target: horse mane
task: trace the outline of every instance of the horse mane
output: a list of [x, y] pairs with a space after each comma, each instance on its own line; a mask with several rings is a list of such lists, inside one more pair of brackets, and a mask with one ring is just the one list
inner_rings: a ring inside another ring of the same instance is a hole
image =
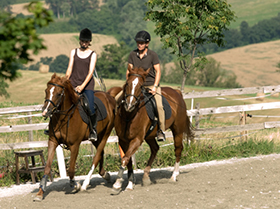
[[55, 72], [51, 78], [51, 79], [48, 83], [48, 84], [51, 83], [55, 83], [64, 87], [64, 90], [67, 92], [70, 99], [72, 103], [76, 104], [78, 100], [78, 98], [75, 93], [74, 89], [71, 84], [70, 80], [65, 77], [67, 76], [61, 77], [63, 76], [57, 76]]
[[70, 81], [70, 80], [65, 77], [63, 77], [62, 80], [64, 80], [63, 85], [69, 94], [69, 97], [72, 102], [72, 103], [76, 104], [78, 102], [78, 98], [76, 93], [75, 92], [73, 87]]

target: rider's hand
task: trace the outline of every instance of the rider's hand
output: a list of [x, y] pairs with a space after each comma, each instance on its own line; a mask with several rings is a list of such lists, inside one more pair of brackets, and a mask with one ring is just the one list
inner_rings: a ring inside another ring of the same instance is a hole
[[155, 85], [152, 89], [151, 88], [149, 92], [153, 94], [154, 96], [156, 93], [156, 88]]
[[75, 88], [77, 92], [81, 93], [83, 89], [82, 88], [81, 86], [78, 86]]

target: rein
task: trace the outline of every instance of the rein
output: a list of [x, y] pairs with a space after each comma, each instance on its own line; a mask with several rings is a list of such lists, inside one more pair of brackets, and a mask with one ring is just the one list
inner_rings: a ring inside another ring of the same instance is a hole
[[[59, 87], [63, 89], [62, 93], [61, 93], [57, 103], [56, 105], [52, 100], [48, 99], [45, 100], [45, 102], [49, 102], [53, 104], [54, 108], [52, 109], [52, 113], [56, 113], [56, 114], [68, 116], [67, 123], [66, 138], [67, 140], [67, 138], [69, 123], [71, 115], [73, 115], [76, 108], [79, 102], [79, 100], [76, 104], [72, 104], [68, 109], [63, 111], [59, 110], [58, 109], [58, 108], [61, 104], [62, 98], [63, 96], [63, 102], [65, 99], [65, 94], [64, 90], [65, 90], [64, 86], [54, 83], [50, 83], [48, 84], [53, 85]], [[55, 131], [53, 125], [52, 126], [52, 131], [55, 138], [58, 143], [59, 143], [59, 141], [55, 134]], [[58, 144], [63, 148], [69, 150], [69, 147], [67, 145], [61, 146], [61, 144]], [[50, 119], [50, 123], [52, 123], [52, 115], [51, 113]], [[58, 128], [59, 130], [59, 127]]]

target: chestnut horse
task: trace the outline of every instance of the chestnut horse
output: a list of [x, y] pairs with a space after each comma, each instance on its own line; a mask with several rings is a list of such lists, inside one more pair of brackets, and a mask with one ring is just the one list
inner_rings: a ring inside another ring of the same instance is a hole
[[55, 74], [53, 74], [50, 81], [47, 83], [47, 87], [45, 91], [45, 101], [42, 109], [44, 117], [50, 117], [49, 128], [48, 153], [48, 157], [44, 172], [44, 175], [41, 181], [39, 189], [34, 201], [41, 201], [46, 188], [47, 177], [50, 172], [53, 159], [55, 153], [56, 147], [62, 144], [68, 148], [71, 152], [70, 161], [70, 165], [68, 170], [68, 174], [70, 179], [70, 186], [76, 190], [85, 190], [89, 183], [92, 173], [99, 163], [99, 173], [104, 179], [110, 181], [110, 174], [103, 169], [103, 160], [104, 148], [108, 138], [114, 125], [114, 119], [115, 115], [114, 110], [116, 104], [115, 99], [106, 92], [98, 91], [95, 92], [95, 97], [97, 97], [101, 100], [105, 107], [108, 115], [97, 123], [97, 129], [98, 139], [96, 142], [92, 142], [96, 149], [96, 153], [93, 159], [92, 167], [82, 186], [74, 181], [75, 165], [81, 142], [88, 139], [89, 131], [88, 125], [83, 121], [79, 111], [78, 105], [80, 102], [80, 97], [76, 93], [69, 80], [64, 77], [60, 77]]
[[[116, 112], [115, 125], [115, 129], [119, 139], [119, 143], [125, 154], [121, 160], [121, 166], [116, 181], [113, 186], [113, 193], [118, 193], [121, 191], [123, 179], [123, 173], [126, 165], [128, 169], [128, 184], [125, 190], [133, 190], [134, 183], [133, 182], [134, 177], [131, 157], [138, 149], [145, 139], [149, 146], [150, 146], [151, 154], [146, 167], [144, 170], [143, 180], [143, 185], [147, 185], [151, 183], [149, 175], [151, 168], [153, 162], [159, 149], [159, 145], [155, 139], [157, 133], [158, 125], [155, 128], [147, 137], [146, 135], [152, 123], [147, 113], [145, 106], [144, 96], [143, 94], [146, 90], [143, 86], [146, 76], [150, 70], [145, 71], [141, 68], [135, 68], [131, 69], [129, 66], [129, 71], [128, 78], [123, 88], [122, 101]], [[170, 128], [173, 134], [176, 160], [171, 180], [176, 182], [176, 178], [179, 174], [179, 164], [183, 147], [183, 138], [185, 133], [190, 141], [194, 138], [193, 128], [187, 115], [186, 105], [180, 91], [167, 87], [162, 87], [161, 90], [162, 94], [168, 102], [171, 108], [171, 117], [165, 121], [166, 129]]]

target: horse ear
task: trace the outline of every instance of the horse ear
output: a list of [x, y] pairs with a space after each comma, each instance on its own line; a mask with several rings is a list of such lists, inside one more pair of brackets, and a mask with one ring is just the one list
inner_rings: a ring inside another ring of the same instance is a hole
[[54, 73], [51, 78], [52, 79], [54, 79], [56, 77], [56, 73]]
[[67, 76], [63, 76], [65, 77], [62, 77], [62, 83], [66, 82], [68, 80]]
[[145, 77], [148, 75], [151, 69], [152, 68], [149, 68], [145, 71], [144, 72]]

